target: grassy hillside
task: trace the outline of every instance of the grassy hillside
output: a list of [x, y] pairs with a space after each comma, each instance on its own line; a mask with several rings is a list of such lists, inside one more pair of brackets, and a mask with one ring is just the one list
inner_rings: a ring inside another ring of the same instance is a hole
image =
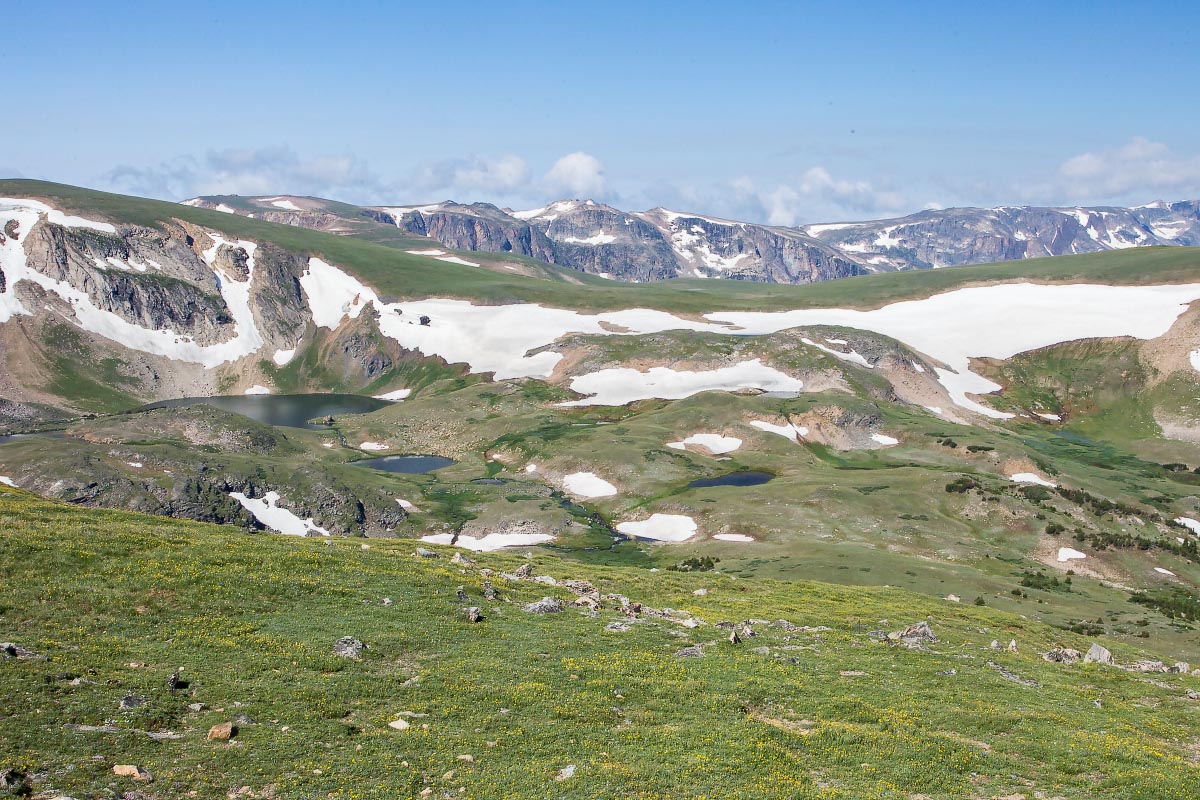
[[[999, 797], [1192, 798], [1200, 791], [1195, 724], [1197, 678], [1134, 673], [1097, 665], [1046, 663], [1038, 654], [1058, 644], [1086, 650], [1089, 640], [1000, 612], [882, 588], [870, 589], [580, 565], [538, 553], [532, 574], [591, 581], [601, 594], [619, 593], [648, 607], [632, 618], [606, 598], [595, 615], [574, 606], [567, 588], [483, 573], [515, 570], [525, 560], [516, 554], [480, 556], [478, 566], [416, 556], [409, 541], [285, 539], [126, 513], [74, 508], [0, 487], [0, 634], [40, 658], [0, 658], [0, 766], [32, 775], [36, 791], [105, 796], [141, 789], [147, 796], [345, 797], [928, 798]], [[924, 650], [879, 643], [870, 632], [897, 629], [927, 619], [939, 638]], [[334, 642], [348, 635], [367, 644], [360, 661], [332, 656]], [[562, 597], [566, 611], [535, 616], [521, 606], [544, 596]], [[718, 623], [750, 620], [756, 635], [734, 646]], [[146, 787], [112, 773], [116, 764], [137, 764], [154, 775]], [[486, 618], [471, 625], [454, 593], [460, 585]], [[242, 718], [230, 742], [207, 740], [209, 727]], [[483, 582], [490, 579], [501, 594], [497, 603], [483, 600]], [[170, 692], [166, 680], [176, 670], [190, 686]], [[1018, 652], [994, 651], [988, 643], [1012, 639]], [[701, 645], [702, 658], [676, 657], [688, 645]], [[146, 701], [125, 711], [117, 706], [130, 695]], [[1119, 662], [1141, 655], [1113, 644]]]
[[1022, 278], [1046, 281], [1086, 281], [1119, 284], [1167, 283], [1200, 280], [1200, 253], [1194, 248], [1142, 248], [1083, 255], [1007, 262], [999, 264], [866, 276], [803, 286], [786, 286], [735, 281], [678, 280], [649, 284], [625, 284], [558, 268], [542, 269], [547, 278], [528, 277], [440, 262], [355, 237], [340, 236], [203, 209], [37, 181], [0, 180], [0, 196], [42, 198], [61, 209], [127, 223], [151, 225], [174, 217], [210, 227], [232, 236], [271, 242], [292, 250], [311, 253], [352, 271], [387, 298], [452, 297], [494, 302], [538, 302], [566, 308], [603, 310], [638, 307], [697, 313], [718, 310], [744, 310], [842, 306], [871, 307], [902, 299], [917, 298], [969, 284]]

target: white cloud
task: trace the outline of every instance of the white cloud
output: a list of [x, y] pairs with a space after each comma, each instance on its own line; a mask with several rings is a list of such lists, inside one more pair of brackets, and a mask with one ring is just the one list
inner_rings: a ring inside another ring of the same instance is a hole
[[606, 180], [602, 163], [593, 156], [580, 151], [568, 154], [558, 159], [546, 175], [543, 181], [544, 186], [549, 190], [560, 195], [564, 193], [576, 198], [599, 197], [606, 195]]
[[1120, 202], [1149, 199], [1162, 195], [1172, 199], [1200, 196], [1200, 155], [1186, 155], [1174, 153], [1167, 144], [1135, 136], [1129, 142], [1111, 149], [1080, 154], [1065, 161], [1058, 169], [1060, 190], [1066, 199], [1087, 202]]
[[261, 148], [239, 148], [210, 151], [201, 157], [183, 156], [172, 161], [146, 167], [120, 166], [104, 176], [114, 188], [138, 194], [169, 199], [180, 199], [197, 195], [232, 194], [252, 195], [277, 194], [310, 195], [364, 201], [377, 198], [387, 190], [363, 161], [350, 156], [328, 155], [302, 157], [286, 146]]
[[407, 183], [405, 200], [442, 199], [454, 199], [460, 202], [473, 202], [477, 200], [497, 200], [527, 189], [530, 182], [530, 170], [524, 159], [516, 155], [508, 154], [493, 159], [472, 155], [463, 158], [447, 159], [420, 166]]

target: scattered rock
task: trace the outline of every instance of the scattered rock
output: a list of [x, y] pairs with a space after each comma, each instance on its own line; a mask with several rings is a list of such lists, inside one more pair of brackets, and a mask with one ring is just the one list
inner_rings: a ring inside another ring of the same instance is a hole
[[1076, 650], [1068, 648], [1056, 648], [1046, 653], [1042, 654], [1042, 658], [1047, 662], [1068, 664], [1073, 664], [1079, 661], [1083, 658], [1083, 654]]
[[1037, 681], [1022, 678], [1014, 673], [995, 663], [989, 660], [986, 664], [1006, 679], [1025, 686], [1032, 687], [1039, 687], [1040, 685]]
[[339, 639], [334, 643], [333, 656], [356, 659], [361, 659], [362, 652], [366, 649], [365, 645], [359, 640], [353, 637], [346, 636]]
[[1174, 674], [1189, 674], [1190, 670], [1190, 665], [1186, 662], [1177, 662], [1167, 669], [1167, 672]]
[[1186, 697], [1190, 700], [1200, 700], [1200, 691], [1189, 689], [1186, 692]]
[[234, 718], [234, 722], [236, 726], [248, 726], [257, 725], [256, 721], [247, 714], [241, 713]]
[[183, 690], [189, 688], [190, 684], [188, 681], [182, 679], [178, 669], [168, 678], [167, 685], [168, 689], [173, 692], [177, 690]]
[[944, 598], [948, 601], [957, 603], [961, 603], [961, 598], [954, 594], [949, 594]]
[[614, 621], [609, 623], [605, 626], [605, 630], [611, 632], [625, 632], [629, 631], [631, 626], [629, 624], [618, 621]]
[[409, 729], [412, 725], [406, 720], [402, 718], [388, 722], [388, 726], [396, 730], [403, 731]]
[[14, 768], [0, 769], [0, 789], [5, 796], [18, 797], [25, 797], [32, 793], [32, 787], [28, 776], [24, 771]]
[[461, 552], [456, 552], [450, 563], [466, 565], [474, 565], [476, 562], [468, 557], [464, 556]]
[[526, 579], [530, 577], [532, 573], [532, 565], [529, 563], [525, 563], [513, 573], [518, 579]]
[[1097, 663], [1107, 665], [1111, 665], [1114, 663], [1112, 654], [1108, 649], [1102, 646], [1097, 643], [1093, 643], [1083, 658], [1084, 663]]
[[385, 607], [393, 605], [393, 601], [389, 598], [386, 597], [381, 601], [381, 605], [385, 606]]
[[223, 722], [211, 727], [207, 735], [207, 739], [215, 741], [226, 741], [236, 736], [237, 730], [236, 726], [231, 722]]
[[543, 599], [523, 606], [523, 610], [529, 613], [537, 614], [558, 613], [564, 610], [563, 602], [555, 597], [544, 597]]
[[424, 558], [437, 558], [438, 554], [434, 551], [425, 548], [419, 547], [415, 551], [417, 556]]
[[113, 773], [118, 776], [125, 777], [129, 777], [136, 781], [149, 782], [153, 780], [153, 775], [140, 766], [125, 764], [119, 764], [113, 766]]
[[708, 594], [708, 590], [704, 588], [701, 588], [693, 591], [693, 595], [698, 596], [705, 596]]
[[554, 780], [561, 782], [570, 779], [575, 775], [577, 767], [573, 764], [570, 764], [559, 770]]
[[486, 600], [493, 602], [498, 600], [499, 596], [496, 590], [493, 586], [490, 581], [485, 581], [483, 584], [483, 595]]
[[44, 658], [33, 651], [10, 642], [2, 642], [0, 645], [0, 656], [11, 658], [24, 659], [40, 659]]
[[598, 600], [600, 596], [599, 591], [590, 583], [583, 580], [567, 580], [562, 583], [568, 590], [577, 595], [583, 597], [592, 597]]
[[120, 700], [119, 705], [119, 710], [131, 710], [146, 705], [147, 701], [146, 698], [135, 695], [127, 695]]
[[677, 658], [697, 658], [704, 657], [703, 647], [699, 645], [692, 645], [676, 651], [673, 655]]
[[546, 585], [553, 586], [557, 586], [558, 584], [554, 577], [543, 575], [541, 576], [537, 576], [532, 578], [533, 581]]
[[1143, 673], [1160, 672], [1166, 672], [1167, 668], [1161, 661], [1153, 660], [1143, 659], [1137, 661], [1125, 668], [1130, 671]]
[[736, 628], [730, 633], [729, 640], [732, 645], [736, 645], [740, 643], [741, 639]]
[[479, 607], [472, 606], [465, 609], [465, 611], [468, 621], [472, 623], [476, 623], [481, 622], [484, 618]]
[[470, 598], [465, 591], [465, 586], [458, 586], [456, 590], [456, 598], [461, 602], [469, 602]]
[[920, 621], [909, 626], [900, 632], [900, 638], [904, 639], [909, 638], [913, 638], [936, 642], [937, 638], [930, 624], [926, 621]]
[[1013, 638], [1009, 643], [1006, 650], [1011, 653], [1018, 653], [1018, 647], [1017, 642]]
[[208, 707], [203, 703], [196, 702], [198, 703], [192, 703], [188, 705], [188, 709], [194, 712], [200, 712], [206, 709]]
[[458, 759], [467, 763], [473, 763], [474, 759], [472, 755], [468, 754], [461, 754], [457, 756]]

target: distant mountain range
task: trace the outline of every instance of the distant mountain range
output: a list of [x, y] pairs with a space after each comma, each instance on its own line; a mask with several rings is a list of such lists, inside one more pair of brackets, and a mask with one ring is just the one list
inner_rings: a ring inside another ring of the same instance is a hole
[[1136, 207], [1047, 207], [951, 208], [878, 221], [825, 223], [794, 227], [771, 226], [656, 208], [645, 212], [628, 212], [590, 200], [562, 200], [537, 209], [516, 211], [485, 203], [463, 204], [451, 201], [417, 206], [360, 207], [317, 198], [286, 196], [259, 197], [211, 196], [190, 199], [185, 204], [336, 233], [363, 233], [364, 226], [379, 225], [456, 250], [514, 254], [627, 282], [693, 277], [801, 284], [876, 272], [932, 268], [1160, 245], [1200, 246], [1200, 201], [1158, 202]]

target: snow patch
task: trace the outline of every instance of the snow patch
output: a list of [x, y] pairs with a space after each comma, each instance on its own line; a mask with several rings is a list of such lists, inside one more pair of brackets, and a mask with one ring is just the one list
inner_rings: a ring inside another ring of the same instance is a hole
[[358, 445], [358, 449], [366, 451], [382, 451], [391, 449], [390, 445], [369, 441], [364, 441]]
[[1175, 573], [1171, 572], [1171, 571], [1161, 567], [1154, 567], [1154, 571], [1160, 574], [1171, 577], [1176, 577]]
[[441, 545], [450, 545], [477, 552], [489, 552], [508, 547], [536, 545], [552, 541], [556, 538], [549, 534], [490, 533], [480, 538], [459, 534], [455, 539], [455, 534], [445, 533], [425, 536], [421, 537], [421, 541]]
[[1008, 476], [1010, 480], [1017, 483], [1034, 484], [1056, 489], [1057, 485], [1033, 473], [1026, 473], [1018, 473]]
[[271, 394], [271, 389], [257, 384], [243, 391], [245, 395], [267, 395]]
[[587, 245], [600, 245], [612, 243], [617, 239], [614, 235], [598, 232], [587, 238], [580, 238], [572, 236], [564, 238], [562, 241], [569, 243]]
[[279, 366], [283, 366], [289, 363], [295, 355], [296, 349], [293, 348], [289, 350], [277, 349], [273, 355], [274, 362]]
[[716, 540], [732, 542], [747, 543], [756, 541], [754, 538], [743, 534], [731, 534], [724, 533], [720, 534], [715, 534], [712, 538]]
[[617, 495], [617, 490], [615, 486], [591, 472], [579, 472], [565, 476], [563, 480], [564, 488], [569, 492], [580, 497], [591, 498]]
[[271, 201], [271, 205], [281, 209], [292, 211], [302, 211], [303, 209], [290, 200], [284, 199], [275, 199]]
[[1046, 420], [1053, 421], [1061, 421], [1061, 416], [1056, 414], [1045, 412], [1041, 412], [1035, 411], [1034, 414], [1039, 417]]
[[1187, 528], [1195, 534], [1200, 536], [1200, 521], [1187, 517], [1178, 517], [1173, 521]]
[[16, 488], [16, 485], [12, 479], [8, 477], [4, 476], [0, 476], [0, 483], [10, 487]]
[[266, 527], [283, 534], [297, 536], [307, 536], [314, 533], [329, 537], [328, 531], [316, 525], [311, 517], [306, 520], [301, 519], [291, 511], [277, 506], [281, 495], [271, 490], [261, 499], [248, 498], [243, 492], [232, 492], [229, 496], [234, 498], [262, 524]]
[[1058, 548], [1057, 557], [1058, 562], [1065, 562], [1070, 560], [1083, 559], [1087, 557], [1086, 554], [1074, 549], [1067, 547]]
[[[845, 353], [825, 346], [810, 339], [802, 337], [801, 341], [822, 351], [830, 354], [842, 360], [858, 364], [872, 370], [875, 367], [867, 361], [865, 357], [853, 350]], [[845, 344], [845, 341], [827, 339], [826, 341], [833, 343]]]
[[409, 501], [400, 498], [396, 498], [396, 502], [400, 505], [400, 507], [406, 511], [413, 512], [420, 512], [419, 508]]
[[873, 433], [870, 437], [873, 441], [884, 446], [893, 446], [899, 444], [899, 440], [893, 437], [878, 433]]
[[645, 520], [621, 522], [616, 526], [616, 530], [631, 537], [669, 542], [682, 542], [694, 536], [697, 531], [697, 525], [690, 516], [656, 513]]
[[677, 442], [671, 442], [666, 445], [674, 449], [685, 450], [687, 445], [698, 445], [706, 448], [715, 455], [736, 451], [742, 444], [742, 440], [735, 437], [728, 437], [715, 434], [697, 433]]
[[570, 387], [575, 392], [590, 396], [583, 399], [558, 403], [561, 406], [612, 405], [617, 406], [644, 399], [680, 399], [705, 391], [734, 391], [748, 389], [759, 389], [765, 391], [799, 391], [804, 386], [801, 381], [764, 364], [758, 358], [732, 366], [703, 371], [678, 371], [665, 367], [655, 367], [643, 372], [630, 368], [611, 368], [573, 378]]
[[377, 399], [394, 402], [398, 402], [407, 398], [411, 393], [412, 389], [399, 389], [388, 393], [374, 396]]
[[779, 435], [789, 439], [794, 442], [797, 442], [799, 437], [806, 437], [809, 432], [808, 428], [804, 426], [798, 426], [793, 424], [777, 425], [760, 420], [753, 420], [748, 423], [751, 427], [767, 432]]

